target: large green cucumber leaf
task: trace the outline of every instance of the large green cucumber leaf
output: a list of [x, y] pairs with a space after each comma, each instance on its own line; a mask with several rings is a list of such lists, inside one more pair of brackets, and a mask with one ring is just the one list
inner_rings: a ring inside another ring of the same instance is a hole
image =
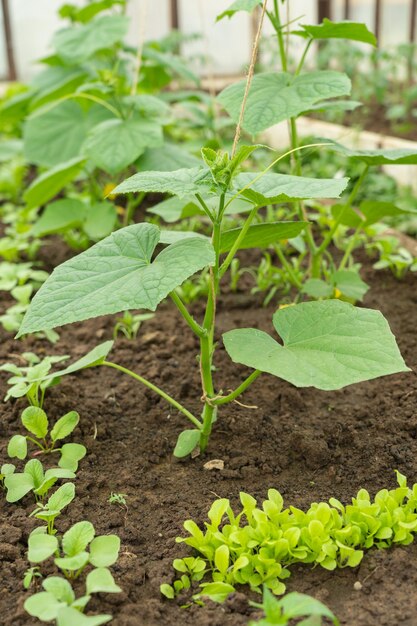
[[25, 155], [28, 161], [37, 165], [51, 167], [80, 155], [81, 149], [89, 130], [97, 124], [112, 117], [112, 113], [100, 105], [93, 105], [87, 109], [74, 100], [70, 99], [58, 103], [51, 108], [47, 106], [36, 110], [26, 121], [23, 134]]
[[46, 203], [52, 198], [68, 184], [78, 177], [86, 161], [83, 157], [77, 157], [65, 162], [61, 163], [38, 176], [26, 190], [23, 195], [23, 197], [27, 204], [28, 209], [39, 207]]
[[130, 165], [141, 155], [147, 146], [157, 146], [163, 143], [162, 127], [158, 122], [135, 116], [127, 120], [117, 119], [106, 120], [91, 129], [82, 148], [83, 153], [93, 161], [94, 165], [113, 175]]
[[335, 390], [351, 384], [399, 372], [408, 371], [386, 319], [378, 311], [360, 308], [337, 300], [328, 300], [321, 302], [306, 302], [277, 311], [273, 318], [274, 327], [283, 341], [283, 346], [263, 330], [251, 329], [236, 329], [223, 334], [223, 339], [226, 350], [233, 361], [272, 374], [289, 382], [298, 387], [312, 386], [324, 390]]
[[241, 173], [234, 180], [234, 188], [239, 191], [248, 186], [242, 193], [242, 195], [256, 204], [261, 205], [310, 198], [339, 198], [348, 183], [348, 178], [332, 179], [324, 179], [312, 178], [271, 173], [266, 174], [259, 178], [259, 175], [254, 173]]
[[56, 268], [34, 297], [20, 328], [19, 335], [99, 316], [134, 309], [148, 309], [153, 311], [164, 298], [187, 278], [202, 268], [214, 264], [214, 253], [211, 243], [203, 238], [195, 237], [181, 241], [165, 248], [152, 261], [152, 256], [160, 239], [160, 229], [146, 222], [126, 227], [112, 234], [87, 250]]
[[[262, 73], [254, 76], [249, 93], [242, 127], [251, 134], [256, 134], [282, 121], [295, 117], [309, 110], [311, 106], [322, 100], [350, 94], [351, 82], [345, 74], [333, 71], [314, 71], [294, 77], [287, 73]], [[218, 97], [219, 101], [236, 123], [239, 119], [242, 102], [246, 86], [246, 79], [229, 86], [220, 93]]]
[[111, 46], [118, 42], [122, 41], [127, 32], [129, 24], [129, 20], [126, 16], [118, 15], [104, 15], [96, 18], [86, 24], [74, 26], [58, 31], [52, 40], [52, 44], [59, 56], [70, 65], [74, 65], [86, 61], [98, 51]]
[[208, 193], [214, 181], [208, 168], [198, 167], [194, 168], [184, 168], [173, 171], [145, 171], [137, 173], [124, 181], [113, 190], [111, 194], [118, 194], [138, 192], [144, 192], [167, 193], [180, 197], [184, 197], [193, 194]]
[[336, 142], [332, 142], [328, 147], [336, 151], [346, 155], [350, 158], [355, 160], [364, 162], [370, 166], [391, 165], [400, 165], [409, 164], [413, 165], [417, 164], [417, 148], [383, 148], [372, 150], [360, 150], [350, 149]]
[[325, 17], [320, 25], [300, 25], [303, 31], [293, 31], [293, 33], [307, 38], [316, 39], [344, 39], [366, 43], [375, 46], [377, 45], [377, 40], [374, 34], [370, 31], [364, 23], [348, 21], [333, 22]]
[[186, 150], [166, 141], [162, 147], [147, 148], [142, 156], [138, 160], [137, 165], [139, 170], [143, 171], [147, 170], [152, 171], [173, 171], [182, 168], [192, 168], [200, 165], [201, 160], [196, 157]]

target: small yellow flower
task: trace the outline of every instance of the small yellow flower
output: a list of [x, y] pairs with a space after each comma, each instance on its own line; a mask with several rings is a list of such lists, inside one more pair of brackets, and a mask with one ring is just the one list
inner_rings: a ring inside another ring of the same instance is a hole
[[287, 304], [280, 304], [279, 307], [280, 311], [282, 309], [284, 309], [288, 307], [294, 306], [294, 303], [289, 303]]
[[336, 298], [340, 298], [342, 294], [342, 292], [337, 288], [335, 288], [334, 297]]
[[103, 192], [103, 196], [112, 200], [116, 197], [116, 195], [111, 193], [116, 186], [114, 183], [107, 183], [104, 188]]

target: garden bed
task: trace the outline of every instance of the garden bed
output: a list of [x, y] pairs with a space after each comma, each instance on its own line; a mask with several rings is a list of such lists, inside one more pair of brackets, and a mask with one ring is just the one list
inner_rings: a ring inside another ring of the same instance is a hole
[[[213, 499], [227, 496], [236, 506], [241, 489], [262, 500], [271, 486], [281, 490], [286, 503], [306, 508], [311, 502], [336, 497], [347, 503], [362, 486], [372, 493], [395, 485], [394, 467], [414, 480], [417, 470], [417, 380], [414, 373], [387, 377], [329, 393], [310, 389], [299, 390], [268, 375], [257, 381], [241, 400], [248, 405], [258, 405], [259, 409], [231, 405], [223, 411], [214, 429], [207, 456], [179, 462], [171, 454], [183, 419], [145, 388], [105, 367], [65, 378], [59, 386], [50, 390], [44, 406], [52, 418], [76, 408], [82, 417], [75, 438], [87, 446], [87, 455], [81, 464], [76, 484], [77, 497], [59, 526], [60, 531], [82, 518], [92, 521], [98, 533], [116, 532], [122, 539], [121, 556], [113, 572], [124, 593], [92, 600], [90, 609], [114, 613], [113, 626], [195, 625], [244, 626], [250, 614], [246, 595], [235, 594], [223, 605], [206, 604], [206, 608], [179, 609], [184, 597], [172, 602], [161, 598], [159, 584], [172, 581], [172, 559], [188, 551], [174, 542], [187, 518], [203, 523]], [[359, 568], [331, 571], [305, 566], [294, 567], [287, 589], [310, 593], [327, 603], [345, 626], [415, 626], [417, 610], [417, 545], [367, 552]], [[197, 343], [171, 305], [164, 304], [153, 319], [143, 324], [137, 341], [117, 340], [113, 359], [152, 379], [197, 411], [200, 393], [196, 361]], [[28, 535], [37, 522], [28, 516], [32, 508], [3, 502], [0, 527], [1, 609], [3, 626], [35, 626], [38, 622], [23, 611], [25, 594], [21, 582], [27, 563], [25, 556]], [[408, 366], [417, 366], [414, 308], [417, 302], [414, 276], [410, 274], [400, 283], [388, 273], [374, 271], [367, 265], [362, 277], [373, 287], [364, 305], [381, 310], [389, 321]], [[60, 344], [54, 351], [48, 343], [29, 337], [18, 346], [8, 334], [1, 332], [1, 362], [8, 361], [27, 349], [45, 355], [58, 352], [77, 358], [101, 341], [111, 338], [114, 320], [108, 317], [62, 328]], [[258, 299], [240, 293], [221, 296], [218, 312], [218, 334], [235, 327], [255, 326], [271, 332], [272, 307], [260, 309]], [[14, 432], [24, 401], [1, 405], [0, 454], [5, 460], [7, 440]], [[218, 380], [235, 387], [248, 370], [233, 365], [225, 351], [218, 352]], [[107, 502], [111, 491], [127, 494], [127, 511]], [[203, 466], [209, 459], [223, 459], [225, 469], [206, 471]], [[49, 247], [48, 260], [55, 265], [57, 260]], [[1, 392], [4, 396], [6, 376], [2, 376]], [[200, 306], [196, 304], [193, 311], [198, 316]]]

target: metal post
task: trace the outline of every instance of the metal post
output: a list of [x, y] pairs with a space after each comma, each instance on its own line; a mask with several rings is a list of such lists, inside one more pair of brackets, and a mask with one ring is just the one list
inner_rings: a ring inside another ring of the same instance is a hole
[[175, 30], [179, 30], [179, 11], [178, 0], [170, 0], [170, 16], [171, 28]]
[[417, 0], [411, 0], [410, 11], [409, 35], [409, 39], [410, 43], [414, 43], [415, 39], [416, 29], [417, 5]]
[[3, 17], [3, 25], [6, 48], [7, 61], [8, 67], [8, 74], [7, 76], [8, 80], [12, 81], [16, 80], [17, 76], [16, 67], [14, 56], [12, 32], [8, 0], [1, 0], [2, 11]]
[[332, 15], [331, 4], [331, 0], [318, 0], [318, 22], [321, 23], [325, 17], [326, 18], [331, 19]]
[[345, 20], [349, 20], [350, 19], [351, 11], [350, 0], [345, 0], [344, 5], [344, 18]]

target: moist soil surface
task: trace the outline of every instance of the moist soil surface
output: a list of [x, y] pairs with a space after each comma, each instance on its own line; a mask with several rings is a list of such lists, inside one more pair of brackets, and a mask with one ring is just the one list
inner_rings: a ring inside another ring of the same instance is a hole
[[[189, 554], [187, 547], [174, 541], [183, 532], [182, 523], [190, 517], [201, 525], [214, 498], [227, 497], [236, 508], [240, 491], [247, 491], [262, 502], [271, 486], [281, 491], [288, 506], [308, 507], [312, 502], [336, 497], [347, 504], [361, 487], [374, 494], [378, 489], [395, 487], [394, 468], [407, 475], [411, 484], [417, 481], [417, 377], [413, 372], [387, 377], [332, 392], [298, 389], [269, 375], [262, 375], [241, 399], [251, 409], [232, 403], [222, 410], [205, 457], [179, 461], [171, 455], [178, 434], [187, 424], [184, 418], [134, 380], [102, 366], [64, 378], [60, 384], [47, 392], [45, 407], [52, 421], [73, 408], [82, 416], [73, 438], [89, 449], [75, 480], [77, 497], [57, 522], [60, 533], [82, 518], [92, 521], [98, 534], [118, 533], [122, 543], [120, 560], [111, 570], [124, 593], [103, 595], [90, 601], [89, 612], [112, 612], [114, 626], [242, 626], [258, 614], [248, 606], [247, 594], [240, 590], [221, 606], [209, 602], [203, 607], [179, 608], [186, 598], [168, 602], [159, 595], [159, 584], [173, 581], [172, 559]], [[345, 626], [417, 626], [417, 544], [366, 553], [359, 568], [330, 571], [305, 565], [293, 567], [287, 589], [308, 593], [327, 603]], [[111, 358], [155, 382], [197, 413], [201, 395], [196, 357], [198, 344], [173, 306], [165, 302], [152, 320], [144, 322], [136, 341], [117, 339]], [[0, 623], [4, 626], [34, 626], [40, 623], [25, 613], [22, 605], [28, 594], [22, 587], [28, 534], [38, 523], [27, 515], [35, 508], [30, 497], [14, 505], [0, 499]], [[363, 277], [372, 287], [364, 305], [381, 310], [387, 317], [409, 368], [417, 366], [416, 306], [417, 302], [416, 277], [410, 274], [400, 283], [389, 274], [363, 267]], [[61, 328], [61, 341], [55, 346], [32, 336], [18, 343], [2, 330], [0, 362], [19, 361], [19, 353], [29, 350], [42, 355], [59, 353], [78, 358], [98, 343], [112, 337], [114, 318], [107, 317]], [[258, 297], [239, 292], [221, 297], [218, 309], [218, 334], [235, 327], [255, 326], [270, 332], [274, 305], [262, 309]], [[0, 460], [5, 463], [7, 440], [19, 430], [19, 416], [26, 403], [22, 400], [0, 404]], [[216, 358], [218, 388], [235, 388], [248, 373], [245, 368], [233, 365], [221, 345]], [[126, 494], [127, 510], [107, 502], [111, 492]], [[203, 466], [209, 459], [223, 459], [225, 469], [206, 471]], [[5, 396], [7, 375], [1, 374], [0, 393]], [[54, 263], [62, 260], [62, 246], [55, 250]], [[202, 312], [198, 303], [193, 308], [196, 317]]]

